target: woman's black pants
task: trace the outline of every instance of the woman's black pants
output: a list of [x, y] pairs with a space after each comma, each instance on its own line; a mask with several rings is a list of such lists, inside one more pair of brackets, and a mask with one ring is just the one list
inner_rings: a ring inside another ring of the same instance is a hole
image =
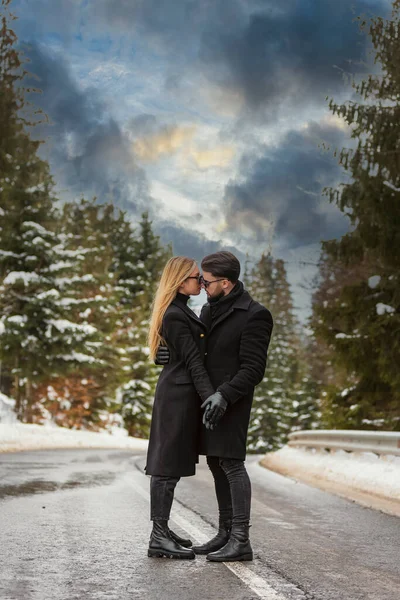
[[150, 518], [154, 521], [169, 521], [171, 508], [174, 496], [174, 492], [176, 485], [180, 479], [180, 477], [159, 476], [152, 476], [150, 486]]
[[215, 488], [218, 504], [220, 522], [232, 521], [232, 525], [244, 524], [248, 525], [250, 520], [251, 496], [251, 484], [243, 461], [237, 459], [223, 458], [208, 456], [207, 463], [211, 471], [214, 478]]

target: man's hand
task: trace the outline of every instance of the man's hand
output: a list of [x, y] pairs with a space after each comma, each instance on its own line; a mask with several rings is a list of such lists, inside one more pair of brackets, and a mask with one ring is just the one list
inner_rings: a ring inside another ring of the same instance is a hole
[[203, 423], [207, 429], [211, 429], [211, 430], [215, 428], [226, 411], [228, 404], [220, 392], [216, 392], [210, 396], [202, 403], [201, 408], [204, 409], [203, 418]]
[[167, 346], [159, 346], [159, 347], [156, 354], [155, 360], [155, 364], [158, 365], [165, 365], [169, 363], [170, 357], [170, 352]]

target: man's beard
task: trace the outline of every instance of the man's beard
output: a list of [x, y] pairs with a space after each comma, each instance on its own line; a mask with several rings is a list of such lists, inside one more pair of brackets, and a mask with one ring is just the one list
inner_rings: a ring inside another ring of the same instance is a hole
[[209, 296], [208, 301], [211, 304], [213, 304], [219, 301], [225, 295], [223, 289], [218, 295], [214, 296]]

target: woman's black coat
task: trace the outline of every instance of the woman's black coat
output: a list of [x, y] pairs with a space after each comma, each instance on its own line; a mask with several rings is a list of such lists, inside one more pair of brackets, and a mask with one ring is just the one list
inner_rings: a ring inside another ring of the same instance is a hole
[[[208, 430], [203, 426], [201, 432], [201, 443], [200, 454], [228, 458], [245, 459], [247, 433], [255, 386], [262, 381], [265, 372], [267, 355], [273, 324], [273, 320], [270, 311], [253, 299], [245, 290], [227, 310], [212, 323], [207, 334], [207, 348], [205, 365], [213, 386], [219, 391], [228, 402], [227, 410], [214, 430]], [[203, 322], [210, 322], [210, 307], [207, 303], [203, 308], [200, 317]]]
[[168, 308], [163, 319], [162, 334], [170, 350], [170, 362], [162, 370], [156, 388], [147, 458], [146, 473], [150, 475], [171, 476], [190, 476], [195, 474], [195, 465], [198, 461], [201, 420], [201, 403], [215, 392], [204, 366], [206, 327], [194, 313], [186, 306], [185, 297], [178, 295]]

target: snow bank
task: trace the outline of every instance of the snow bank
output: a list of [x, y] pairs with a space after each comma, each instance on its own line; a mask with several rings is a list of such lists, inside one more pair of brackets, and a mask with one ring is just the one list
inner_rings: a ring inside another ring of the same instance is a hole
[[275, 452], [267, 454], [261, 462], [262, 465], [280, 473], [291, 476], [300, 480], [358, 501], [362, 498], [362, 503], [385, 510], [384, 506], [380, 507], [373, 501], [369, 504], [366, 500], [367, 496], [393, 501], [392, 512], [400, 515], [400, 457], [387, 455], [378, 456], [372, 453], [364, 453], [346, 452], [342, 450], [333, 452], [293, 448], [286, 446]]
[[125, 430], [115, 429], [112, 434], [73, 430], [54, 426], [46, 426], [16, 423], [14, 424], [0, 423], [0, 452], [9, 452], [44, 449], [100, 448], [121, 449], [136, 451], [143, 451], [147, 449], [148, 441], [136, 438], [128, 437]]
[[14, 410], [15, 404], [15, 400], [12, 399], [0, 392], [0, 423], [11, 424], [16, 423], [17, 419]]

